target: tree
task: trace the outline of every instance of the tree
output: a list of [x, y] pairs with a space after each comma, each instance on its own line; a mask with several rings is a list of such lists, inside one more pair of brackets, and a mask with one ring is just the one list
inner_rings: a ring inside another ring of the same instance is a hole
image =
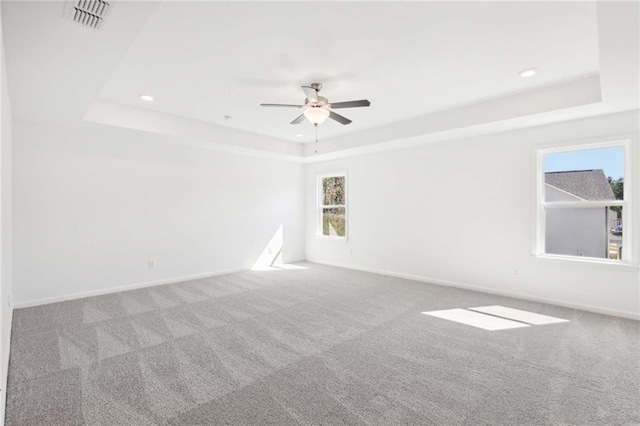
[[611, 186], [613, 192], [616, 199], [623, 199], [624, 187], [624, 182], [623, 178], [615, 179], [611, 177], [606, 178]]
[[615, 198], [620, 200], [623, 199], [624, 187], [624, 180], [623, 178], [615, 179], [610, 176], [607, 179], [609, 183], [614, 194]]
[[[615, 179], [610, 176], [607, 179], [610, 185], [614, 195], [615, 199], [622, 200], [624, 192], [624, 178]], [[611, 209], [617, 212], [619, 217], [621, 217], [622, 208], [619, 206], [612, 206]]]
[[345, 203], [344, 199], [345, 181], [344, 176], [339, 176], [335, 177], [323, 178], [323, 198], [324, 196], [323, 204], [328, 205], [341, 205]]

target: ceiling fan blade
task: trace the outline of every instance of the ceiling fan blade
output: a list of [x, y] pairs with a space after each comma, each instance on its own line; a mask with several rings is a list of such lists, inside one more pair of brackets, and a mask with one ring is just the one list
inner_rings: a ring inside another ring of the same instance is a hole
[[351, 123], [352, 121], [343, 116], [340, 115], [333, 112], [330, 112], [329, 118], [331, 118], [336, 121], [344, 125], [347, 125]]
[[335, 109], [340, 108], [366, 107], [370, 106], [370, 101], [365, 99], [361, 100], [349, 101], [343, 102], [331, 103], [331, 108]]
[[318, 100], [318, 95], [316, 89], [310, 86], [301, 86], [304, 92], [305, 92], [306, 98], [310, 101], [317, 102]]
[[259, 105], [265, 107], [284, 107], [301, 108], [304, 106], [302, 105], [283, 104], [269, 104], [263, 103]]
[[298, 124], [305, 120], [305, 115], [303, 114], [302, 114], [299, 116], [290, 123], [291, 124]]

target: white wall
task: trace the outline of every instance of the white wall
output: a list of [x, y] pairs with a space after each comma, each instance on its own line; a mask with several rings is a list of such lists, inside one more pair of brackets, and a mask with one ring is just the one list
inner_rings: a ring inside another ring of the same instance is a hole
[[[578, 255], [599, 258], [607, 258], [609, 249], [608, 244], [609, 228], [608, 207], [594, 208], [550, 209], [546, 211], [545, 226], [545, 253], [575, 256]], [[545, 185], [545, 201], [577, 201], [579, 198], [558, 189], [550, 185]]]
[[[515, 295], [615, 314], [640, 318], [640, 279], [638, 268], [534, 257], [536, 226], [536, 148], [548, 148], [556, 143], [568, 145], [584, 142], [619, 140], [623, 135], [631, 136], [636, 206], [640, 200], [638, 188], [638, 112], [635, 111], [462, 140], [434, 143], [408, 149], [312, 164], [306, 170], [306, 251], [308, 260], [411, 277], [439, 283], [477, 288], [492, 292]], [[348, 242], [316, 238], [316, 174], [337, 170], [348, 170]], [[636, 209], [634, 219], [640, 225], [640, 209]], [[633, 243], [638, 247], [638, 234], [632, 232]]]
[[[71, 128], [14, 121], [14, 299], [20, 305], [54, 300], [126, 286], [251, 267], [282, 224], [284, 231], [284, 261], [310, 260], [544, 300], [626, 316], [639, 316], [639, 269], [533, 257], [536, 213], [535, 196], [536, 147], [550, 148], [550, 144], [616, 140], [631, 134], [636, 181], [638, 176], [637, 111], [469, 139], [430, 144], [407, 149], [306, 165], [236, 154], [198, 148], [174, 138], [87, 123]], [[349, 243], [315, 238], [316, 173], [348, 170], [349, 202]], [[638, 234], [627, 233], [638, 248]], [[156, 269], [147, 268], [149, 258], [157, 262]], [[640, 201], [636, 183], [633, 196]], [[636, 208], [634, 220], [640, 222]]]
[[[286, 262], [304, 259], [303, 166], [298, 164], [195, 147], [175, 138], [83, 122], [73, 128], [14, 121], [14, 296], [16, 306], [55, 300], [87, 293], [99, 293], [120, 287], [251, 267], [282, 224], [284, 235], [283, 257]], [[148, 260], [155, 260], [156, 268], [148, 269]]]
[[11, 333], [12, 311], [11, 301], [12, 293], [12, 164], [12, 156], [11, 111], [6, 74], [3, 35], [2, 28], [2, 20], [0, 15], [0, 78], [1, 82], [0, 91], [1, 102], [0, 109], [1, 120], [0, 125], [0, 187], [1, 191], [0, 200], [0, 424], [4, 424], [5, 394], [9, 355]]
[[608, 252], [607, 207], [595, 208], [554, 209], [546, 212], [545, 239], [545, 253], [574, 256], [584, 256], [596, 258], [608, 258]]

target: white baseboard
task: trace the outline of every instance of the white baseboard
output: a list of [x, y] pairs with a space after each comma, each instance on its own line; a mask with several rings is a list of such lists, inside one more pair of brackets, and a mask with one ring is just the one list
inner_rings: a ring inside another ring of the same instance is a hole
[[155, 286], [180, 282], [209, 277], [234, 273], [247, 270], [245, 267], [238, 269], [226, 270], [194, 275], [178, 277], [162, 280], [152, 281], [102, 289], [84, 292], [80, 292], [76, 293], [33, 300], [15, 303], [14, 308], [21, 308], [30, 307], [52, 303], [89, 297], [125, 291]]
[[[612, 309], [535, 296], [524, 293], [510, 292], [445, 280], [402, 273], [355, 266], [316, 259], [308, 258], [307, 261], [314, 263], [389, 276], [451, 287], [464, 289], [502, 296], [534, 301], [569, 308], [636, 320], [640, 320], [640, 313]], [[16, 303], [13, 308], [22, 308], [64, 301], [107, 294], [142, 288], [185, 281], [196, 279], [245, 271], [245, 268], [241, 268], [194, 275], [178, 277], [167, 279], [133, 284], [85, 292], [71, 294]]]
[[315, 259], [307, 259], [309, 262], [359, 271], [372, 273], [439, 285], [464, 289], [502, 296], [538, 302], [579, 310], [631, 319], [640, 321], [640, 313], [612, 309], [589, 305], [585, 305], [566, 301], [546, 298], [531, 295], [524, 293], [511, 292], [482, 287], [444, 280], [425, 277], [395, 272], [380, 270], [343, 264]]

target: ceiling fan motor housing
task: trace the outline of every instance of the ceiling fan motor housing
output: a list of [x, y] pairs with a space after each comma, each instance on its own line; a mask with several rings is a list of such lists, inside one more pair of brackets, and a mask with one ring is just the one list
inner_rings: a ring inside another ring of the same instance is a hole
[[305, 104], [311, 107], [319, 107], [323, 106], [328, 105], [328, 99], [324, 97], [320, 96], [318, 96], [318, 101], [311, 101], [307, 98], [306, 100], [305, 98]]

